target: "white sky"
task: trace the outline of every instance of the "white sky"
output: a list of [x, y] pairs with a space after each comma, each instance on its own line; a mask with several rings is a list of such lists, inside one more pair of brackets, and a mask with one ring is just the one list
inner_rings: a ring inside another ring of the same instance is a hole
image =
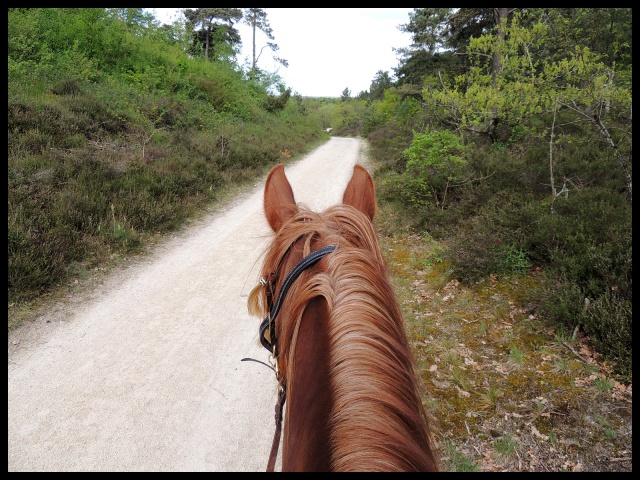
[[[410, 8], [266, 8], [267, 17], [279, 50], [274, 54], [289, 61], [289, 68], [273, 62], [270, 48], [265, 48], [258, 62], [260, 69], [280, 74], [287, 87], [303, 96], [321, 97], [340, 97], [344, 88], [349, 88], [352, 97], [369, 88], [372, 80], [379, 70], [386, 71], [393, 77], [393, 68], [398, 67], [398, 59], [392, 48], [408, 47], [411, 42], [411, 35], [398, 30], [399, 25], [408, 23]], [[242, 23], [234, 24], [240, 33], [242, 40], [242, 52], [238, 59], [239, 63], [250, 62], [252, 45], [251, 29]], [[148, 10], [154, 11], [157, 19], [165, 23], [172, 23], [177, 17], [180, 9], [157, 8]], [[266, 36], [261, 32], [256, 33], [256, 52], [268, 42]]]

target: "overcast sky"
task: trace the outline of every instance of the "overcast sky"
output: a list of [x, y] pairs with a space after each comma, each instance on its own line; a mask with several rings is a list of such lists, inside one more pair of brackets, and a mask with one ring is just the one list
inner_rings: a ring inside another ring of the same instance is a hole
[[[261, 69], [278, 73], [289, 88], [303, 96], [339, 97], [345, 88], [349, 88], [352, 97], [369, 88], [375, 75], [379, 70], [386, 71], [393, 77], [393, 68], [398, 67], [398, 59], [392, 48], [408, 47], [411, 42], [411, 36], [398, 30], [399, 25], [408, 23], [410, 8], [346, 8], [342, 9], [326, 8], [266, 8], [267, 18], [279, 49], [276, 55], [287, 60], [289, 64], [288, 68], [273, 62], [270, 49], [265, 48], [257, 64]], [[234, 25], [241, 34], [243, 46], [238, 63], [251, 62], [251, 28], [241, 23]], [[157, 8], [152, 10], [160, 22], [171, 23], [177, 18], [178, 9]], [[257, 32], [257, 50], [266, 44], [268, 38], [261, 32]]]

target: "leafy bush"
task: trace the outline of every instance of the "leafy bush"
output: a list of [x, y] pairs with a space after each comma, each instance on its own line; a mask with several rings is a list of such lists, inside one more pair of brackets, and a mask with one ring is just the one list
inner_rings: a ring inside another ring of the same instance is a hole
[[287, 88], [282, 90], [280, 96], [271, 95], [267, 95], [264, 105], [265, 110], [269, 112], [274, 113], [278, 112], [284, 109], [291, 95], [291, 89]]
[[527, 252], [522, 249], [518, 248], [513, 244], [509, 244], [498, 248], [496, 254], [498, 258], [495, 270], [498, 274], [522, 272], [527, 270], [532, 266], [528, 256]]
[[580, 318], [585, 331], [591, 338], [598, 351], [606, 352], [606, 357], [614, 361], [616, 372], [630, 378], [632, 371], [632, 306], [630, 301], [619, 297], [612, 292], [607, 292], [591, 302], [584, 310]]
[[449, 188], [461, 181], [464, 177], [467, 162], [464, 158], [464, 149], [460, 137], [448, 131], [429, 131], [425, 133], [415, 133], [410, 147], [402, 153], [408, 159], [403, 177], [405, 184], [406, 194], [412, 203], [421, 204], [435, 202], [436, 206], [444, 207]]

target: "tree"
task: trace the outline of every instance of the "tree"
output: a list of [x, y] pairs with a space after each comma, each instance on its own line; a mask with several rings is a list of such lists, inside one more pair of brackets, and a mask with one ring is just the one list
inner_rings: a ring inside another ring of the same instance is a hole
[[545, 22], [549, 27], [548, 35], [549, 41], [546, 46], [547, 57], [555, 58], [562, 57], [566, 51], [571, 50], [578, 46], [586, 47], [602, 56], [602, 62], [611, 68], [631, 65], [632, 27], [632, 8], [563, 8], [561, 9], [530, 9], [530, 16], [532, 20]]
[[149, 26], [158, 26], [158, 23], [153, 14], [147, 12], [142, 8], [111, 8], [107, 11], [113, 16], [126, 24], [127, 28], [132, 32], [136, 34], [142, 34]]
[[448, 192], [451, 188], [458, 187], [468, 183], [471, 177], [465, 179], [467, 163], [463, 155], [464, 148], [461, 137], [445, 130], [440, 131], [427, 131], [423, 133], [415, 133], [410, 147], [403, 152], [403, 156], [408, 159], [403, 180], [411, 186], [412, 196], [411, 201], [418, 205], [427, 203], [427, 199], [432, 197], [435, 206], [444, 210]]
[[264, 106], [265, 110], [271, 113], [275, 113], [284, 109], [291, 95], [291, 88], [286, 88], [281, 84], [277, 86], [281, 95], [277, 96], [268, 94]]
[[393, 48], [394, 52], [400, 57], [398, 67], [393, 69], [399, 86], [407, 84], [421, 85], [424, 78], [434, 72], [434, 56], [440, 57], [445, 56], [452, 60], [456, 59], [451, 52], [445, 52], [448, 48], [444, 42], [443, 32], [447, 20], [454, 10], [450, 8], [430, 8], [420, 9], [416, 8], [409, 16], [409, 23], [401, 24], [398, 29], [412, 35], [412, 46], [405, 48]]
[[447, 22], [455, 10], [451, 8], [415, 8], [413, 12], [409, 14], [409, 22], [398, 27], [401, 31], [412, 34], [413, 43], [409, 49], [397, 49], [398, 53], [409, 52], [412, 50], [422, 50], [432, 54], [439, 50], [448, 48], [444, 34]]
[[421, 84], [425, 76], [434, 75], [445, 70], [451, 74], [461, 74], [468, 70], [468, 63], [465, 54], [470, 39], [486, 34], [515, 9], [469, 8], [425, 8], [415, 10], [411, 13], [409, 22], [397, 28], [412, 35], [413, 44], [407, 48], [398, 48], [393, 50], [400, 56], [399, 65], [395, 71], [398, 86], [405, 84]]
[[[263, 46], [256, 57], [256, 29], [260, 30], [266, 35], [269, 40], [275, 40], [273, 33], [267, 18], [267, 14], [264, 9], [258, 8], [247, 8], [244, 12], [244, 22], [252, 28], [252, 65], [250, 74], [250, 78], [254, 78], [257, 70], [257, 63], [265, 47], [269, 47], [275, 53], [279, 48], [277, 44], [270, 42]], [[274, 60], [286, 67], [288, 67], [288, 61], [284, 59], [274, 56]]]
[[184, 14], [187, 19], [187, 23], [193, 30], [193, 40], [194, 38], [193, 53], [197, 52], [200, 46], [204, 44], [204, 53], [205, 59], [209, 60], [209, 50], [214, 48], [214, 43], [225, 43], [232, 46], [240, 43], [240, 37], [239, 33], [233, 26], [234, 22], [239, 21], [242, 17], [242, 11], [237, 8], [200, 8], [198, 9], [185, 9]]
[[347, 86], [342, 92], [341, 96], [341, 100], [344, 101], [349, 99], [351, 95], [351, 92], [349, 88]]
[[[468, 73], [456, 77], [450, 82], [426, 82], [422, 97], [433, 115], [449, 127], [487, 135], [494, 141], [500, 140], [496, 134], [497, 125], [503, 125], [514, 130], [515, 126], [541, 138], [557, 130], [556, 118], [562, 115], [564, 125], [588, 124], [596, 134], [595, 139], [601, 140], [611, 149], [626, 180], [625, 187], [631, 199], [632, 193], [631, 159], [632, 151], [632, 114], [631, 75], [626, 68], [611, 68], [602, 61], [603, 56], [578, 43], [569, 51], [549, 59], [547, 53], [555, 38], [549, 36], [549, 26], [542, 18], [530, 25], [522, 20], [522, 14], [517, 13], [510, 24], [505, 24], [495, 33], [472, 38], [467, 51], [472, 65]], [[497, 54], [500, 69], [492, 68]], [[553, 134], [549, 146], [553, 152]], [[552, 193], [557, 194], [552, 181]]]
[[375, 75], [370, 86], [369, 93], [369, 98], [372, 100], [382, 100], [384, 97], [384, 91], [391, 87], [394, 84], [388, 72], [386, 71], [379, 70]]

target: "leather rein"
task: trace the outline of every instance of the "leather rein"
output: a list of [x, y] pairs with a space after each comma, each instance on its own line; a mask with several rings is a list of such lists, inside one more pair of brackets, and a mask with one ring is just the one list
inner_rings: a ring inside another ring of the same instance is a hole
[[[275, 467], [275, 463], [279, 446], [281, 433], [283, 407], [286, 400], [286, 386], [280, 381], [277, 363], [278, 348], [275, 332], [275, 321], [284, 300], [289, 289], [295, 280], [307, 269], [314, 265], [322, 258], [336, 249], [336, 246], [328, 246], [315, 251], [308, 255], [298, 262], [285, 278], [279, 293], [268, 314], [262, 321], [259, 328], [259, 336], [261, 344], [269, 351], [274, 361], [274, 367], [268, 366], [273, 369], [279, 382], [278, 399], [275, 408], [275, 416], [276, 430], [273, 441], [267, 468], [267, 472], [273, 472]], [[268, 282], [262, 277], [259, 284], [266, 286]], [[242, 360], [252, 360], [264, 364], [264, 362], [249, 358], [243, 358]]]

